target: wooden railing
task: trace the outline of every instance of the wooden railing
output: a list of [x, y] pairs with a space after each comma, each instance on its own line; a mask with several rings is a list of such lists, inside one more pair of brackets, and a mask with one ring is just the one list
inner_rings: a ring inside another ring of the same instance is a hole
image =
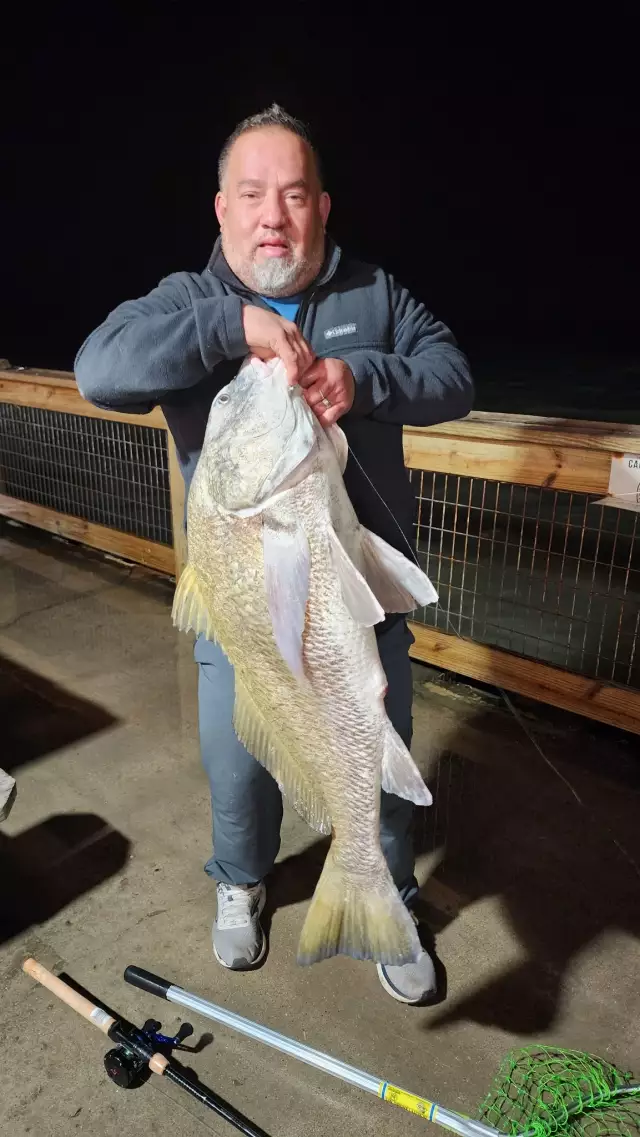
[[185, 556], [183, 531], [184, 485], [172, 439], [162, 412], [157, 407], [148, 415], [135, 415], [99, 409], [86, 401], [80, 394], [72, 374], [66, 372], [25, 370], [0, 371], [0, 402], [42, 410], [162, 429], [166, 432], [169, 461], [169, 476], [172, 510], [174, 541], [173, 548], [76, 517], [60, 513], [45, 506], [17, 499], [4, 493], [0, 481], [0, 514], [49, 531], [98, 549], [167, 573], [179, 575]]
[[[602, 496], [607, 493], [612, 455], [640, 452], [640, 427], [475, 412], [462, 422], [425, 429], [405, 429], [406, 466], [416, 474], [447, 475], [453, 478]], [[174, 548], [8, 495], [0, 484], [0, 513], [178, 577], [185, 559], [183, 532], [184, 488], [173, 444], [163, 416], [158, 409], [145, 416], [103, 411], [82, 399], [72, 375], [60, 372], [0, 369], [0, 403], [166, 430]], [[640, 690], [634, 683], [595, 678], [458, 634], [417, 620], [411, 623], [416, 642], [412, 653], [416, 659], [640, 734]], [[637, 619], [634, 628], [625, 628], [625, 634], [637, 633]]]

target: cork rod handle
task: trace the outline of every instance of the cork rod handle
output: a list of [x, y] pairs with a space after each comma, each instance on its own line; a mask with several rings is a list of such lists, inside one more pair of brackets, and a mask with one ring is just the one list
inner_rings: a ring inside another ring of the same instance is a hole
[[115, 1021], [108, 1013], [77, 992], [62, 980], [54, 975], [34, 959], [29, 957], [23, 964], [23, 971], [38, 982], [83, 1017], [99, 1028], [104, 1034], [108, 1034]]

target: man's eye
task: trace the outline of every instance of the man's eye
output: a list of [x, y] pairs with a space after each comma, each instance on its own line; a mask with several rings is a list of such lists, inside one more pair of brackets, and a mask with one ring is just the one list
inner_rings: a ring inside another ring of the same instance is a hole
[[253, 199], [257, 198], [257, 194], [253, 191], [244, 191], [241, 196], [246, 199]]

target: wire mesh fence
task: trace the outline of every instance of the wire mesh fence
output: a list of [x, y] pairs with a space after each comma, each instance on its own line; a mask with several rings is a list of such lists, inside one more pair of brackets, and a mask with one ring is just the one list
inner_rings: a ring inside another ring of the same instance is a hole
[[414, 614], [418, 622], [549, 664], [592, 678], [640, 689], [640, 653], [636, 650], [640, 625], [640, 550], [637, 513], [597, 505], [587, 494], [487, 481], [482, 479], [414, 470], [410, 474], [418, 496], [417, 543], [421, 561], [441, 597], [439, 605]]
[[171, 547], [173, 538], [166, 433], [161, 429], [0, 402], [0, 493]]

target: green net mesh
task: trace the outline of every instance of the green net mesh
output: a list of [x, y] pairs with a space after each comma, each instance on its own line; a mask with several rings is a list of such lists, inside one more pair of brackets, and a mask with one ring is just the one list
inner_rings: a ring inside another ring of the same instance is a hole
[[612, 1064], [585, 1053], [544, 1046], [535, 1046], [512, 1052], [506, 1057], [479, 1111], [479, 1119], [507, 1135], [530, 1133], [537, 1137], [640, 1137], [640, 1093], [624, 1090], [634, 1084], [633, 1076], [620, 1070]]

